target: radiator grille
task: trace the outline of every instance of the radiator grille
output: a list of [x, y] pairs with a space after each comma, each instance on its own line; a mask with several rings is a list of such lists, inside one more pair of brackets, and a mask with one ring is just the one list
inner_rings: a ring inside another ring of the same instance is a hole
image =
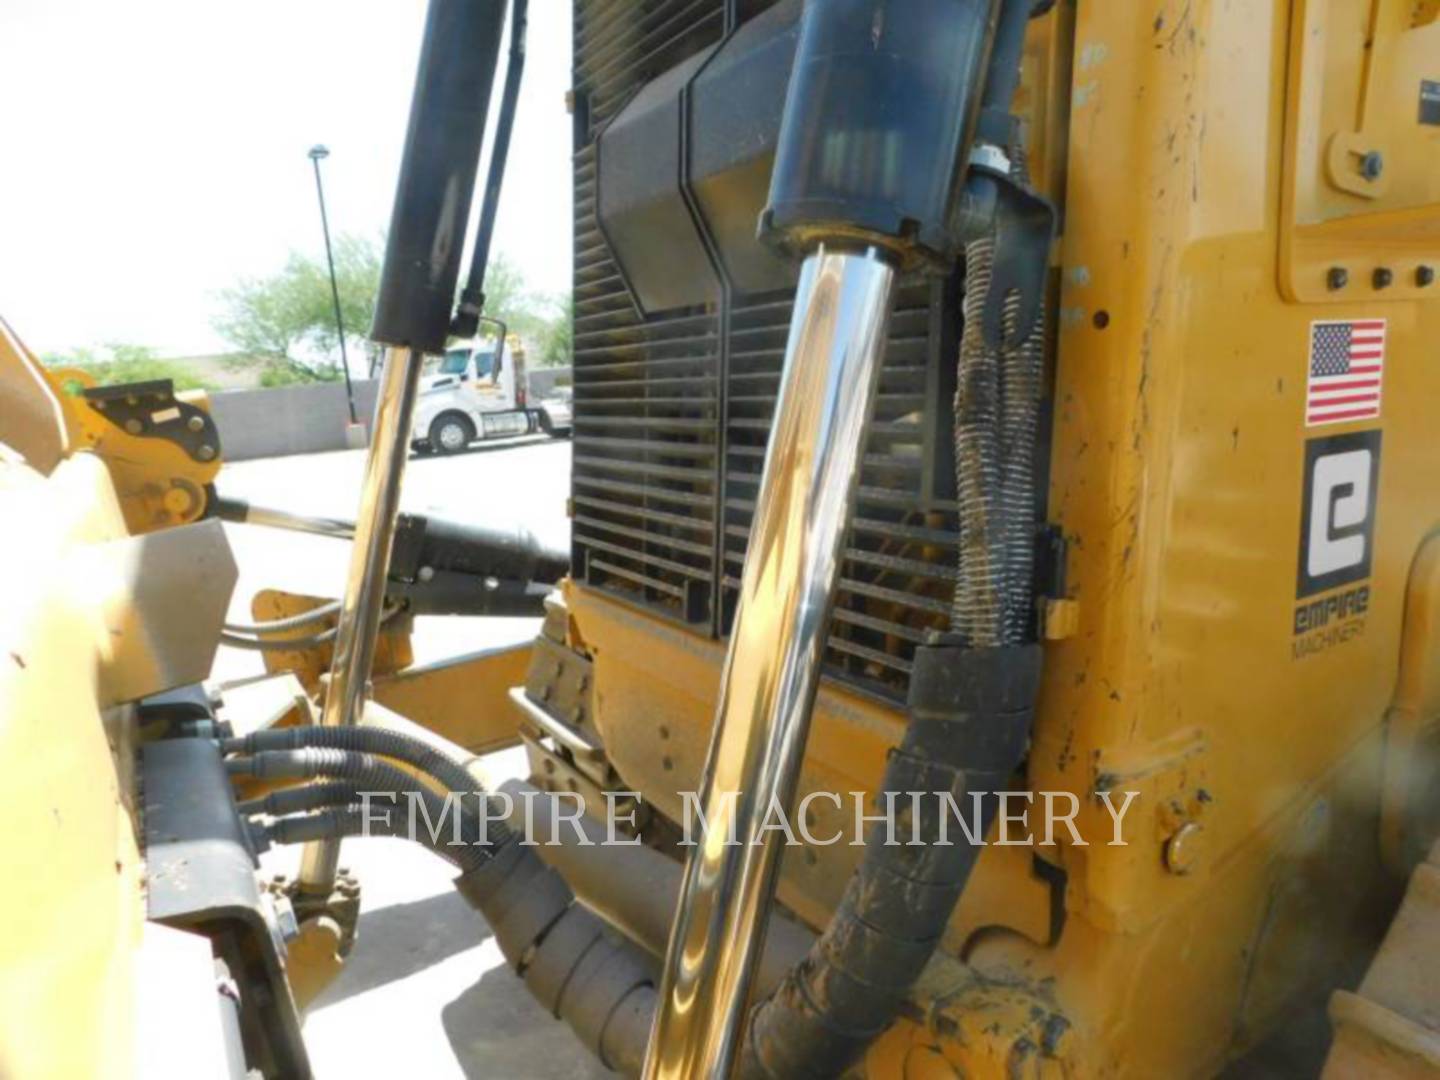
[[[666, 614], [701, 633], [722, 636], [729, 630], [777, 388], [792, 303], [790, 292], [734, 297], [727, 316], [718, 305], [640, 317], [596, 222], [594, 135], [636, 89], [723, 34], [725, 5], [717, 0], [582, 0], [576, 6], [575, 65], [579, 137], [575, 160], [575, 412], [573, 488], [575, 573], [590, 585]], [[888, 697], [904, 696], [915, 646], [928, 628], [944, 627], [956, 561], [955, 512], [940, 405], [953, 390], [954, 325], [958, 310], [950, 284], [917, 282], [903, 285], [892, 321], [875, 418], [870, 429], [830, 641], [828, 672]]]

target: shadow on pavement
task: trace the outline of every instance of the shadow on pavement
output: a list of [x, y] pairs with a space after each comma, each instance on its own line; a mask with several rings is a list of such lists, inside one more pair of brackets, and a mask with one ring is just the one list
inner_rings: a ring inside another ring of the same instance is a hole
[[487, 971], [477, 982], [442, 1010], [442, 1023], [457, 1060], [467, 1079], [491, 1080], [501, 1077], [517, 1080], [611, 1080], [616, 1075], [608, 1070], [584, 1047], [565, 1024], [546, 1013], [507, 965]]
[[445, 892], [415, 902], [395, 904], [360, 914], [356, 942], [338, 978], [317, 997], [310, 1011], [326, 1008], [353, 996], [405, 978], [430, 967], [459, 952], [470, 950], [491, 936], [491, 931], [482, 918], [456, 892]]
[[543, 434], [535, 434], [508, 438], [481, 440], [471, 443], [467, 448], [452, 454], [422, 453], [410, 450], [409, 461], [432, 459], [442, 460], [447, 457], [456, 458], [471, 455], [489, 453], [526, 446], [541, 445], [553, 442], [567, 442], [568, 440], [556, 438]]

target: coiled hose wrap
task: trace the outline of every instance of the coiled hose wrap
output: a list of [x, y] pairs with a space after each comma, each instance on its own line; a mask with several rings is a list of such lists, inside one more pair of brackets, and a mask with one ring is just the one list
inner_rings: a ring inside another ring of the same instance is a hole
[[[951, 631], [976, 648], [1019, 643], [1032, 635], [1036, 501], [1035, 455], [1043, 380], [1045, 328], [1044, 307], [1026, 339], [1017, 347], [998, 350], [987, 345], [981, 324], [995, 258], [995, 238], [988, 236], [973, 241], [966, 247], [966, 289], [955, 402], [955, 458], [960, 530], [958, 576], [952, 604]], [[1007, 337], [1019, 311], [1018, 293], [1005, 299], [1004, 318]], [[1018, 172], [1023, 175], [1023, 156], [1017, 151]]]

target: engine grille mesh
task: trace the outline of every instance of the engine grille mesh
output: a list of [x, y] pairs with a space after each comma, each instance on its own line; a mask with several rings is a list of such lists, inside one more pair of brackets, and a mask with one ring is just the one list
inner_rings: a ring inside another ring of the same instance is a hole
[[[575, 571], [587, 584], [676, 618], [701, 633], [722, 636], [729, 630], [778, 383], [792, 301], [790, 292], [734, 297], [727, 319], [718, 306], [640, 317], [596, 222], [594, 135], [638, 87], [722, 36], [725, 20], [722, 0], [579, 0], [575, 21], [575, 80], [579, 147], [575, 156], [575, 409], [573, 494]], [[936, 430], [952, 387], [957, 308], [950, 286], [916, 281], [902, 287], [892, 321], [875, 418], [871, 425], [827, 658], [828, 672], [888, 697], [904, 696], [914, 649], [928, 629], [945, 626], [956, 561], [955, 508], [946, 434]]]

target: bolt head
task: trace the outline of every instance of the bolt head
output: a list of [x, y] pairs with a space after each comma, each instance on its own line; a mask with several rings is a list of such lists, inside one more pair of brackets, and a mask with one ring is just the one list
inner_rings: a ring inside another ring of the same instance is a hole
[[190, 431], [198, 433], [204, 429], [204, 419], [198, 416], [191, 416], [187, 422], [187, 426]]
[[1328, 288], [1332, 291], [1338, 291], [1345, 288], [1348, 283], [1348, 271], [1343, 267], [1336, 266], [1329, 269], [1326, 279]]
[[1164, 865], [1171, 874], [1186, 875], [1193, 871], [1200, 859], [1204, 833], [1203, 826], [1197, 821], [1188, 821], [1181, 825], [1166, 841], [1164, 847]]
[[140, 420], [132, 418], [126, 421], [124, 425], [125, 430], [132, 435], [139, 435], [143, 430], [143, 425]]
[[1374, 288], [1380, 290], [1387, 288], [1393, 283], [1393, 273], [1389, 268], [1381, 267], [1374, 271], [1372, 279]]
[[207, 462], [214, 459], [216, 455], [215, 449], [208, 445], [202, 445], [196, 450], [196, 455], [199, 460]]
[[1384, 162], [1383, 155], [1378, 151], [1370, 151], [1361, 157], [1360, 166], [1360, 173], [1367, 180], [1374, 181], [1382, 175], [1384, 170]]
[[177, 485], [167, 490], [163, 497], [163, 504], [165, 508], [173, 517], [180, 518], [191, 512], [195, 504], [194, 495], [184, 487]]
[[1434, 283], [1436, 274], [1434, 268], [1428, 265], [1422, 265], [1417, 268], [1415, 276], [1416, 284], [1420, 287], [1428, 287]]

